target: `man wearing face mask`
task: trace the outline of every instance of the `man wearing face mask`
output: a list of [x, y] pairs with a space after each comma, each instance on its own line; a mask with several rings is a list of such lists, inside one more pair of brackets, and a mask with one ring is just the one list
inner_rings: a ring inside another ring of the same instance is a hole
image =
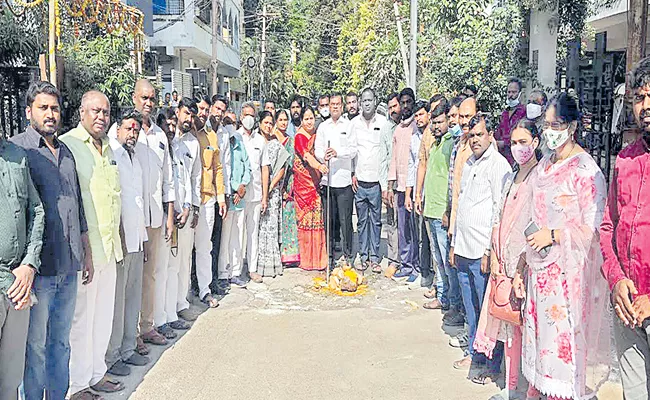
[[395, 273], [394, 278], [406, 278], [414, 281], [416, 277], [414, 272], [419, 269], [419, 255], [417, 237], [413, 216], [406, 207], [406, 193], [409, 157], [412, 136], [418, 134], [418, 129], [414, 116], [415, 94], [411, 88], [405, 88], [400, 92], [401, 120], [394, 133], [391, 162], [389, 168], [388, 176], [389, 186], [394, 187], [397, 197], [398, 230], [399, 238], [398, 243], [401, 263], [400, 270]]
[[522, 84], [519, 79], [514, 77], [509, 79], [507, 87], [507, 107], [501, 114], [499, 126], [494, 135], [496, 141], [500, 152], [508, 161], [512, 166], [514, 162], [510, 148], [510, 135], [512, 130], [522, 118], [526, 117], [527, 111], [526, 106], [522, 105], [519, 100], [521, 96]]
[[[246, 228], [246, 257], [250, 278], [256, 283], [262, 283], [262, 276], [257, 273], [258, 249], [259, 223], [262, 211], [262, 199], [268, 188], [262, 185], [262, 167], [271, 165], [266, 150], [266, 139], [254, 128], [255, 122], [255, 106], [251, 103], [245, 103], [242, 107], [242, 127], [240, 131], [247, 154], [251, 172], [251, 179], [246, 191], [244, 210], [244, 216]], [[246, 280], [242, 277], [232, 277], [231, 284], [242, 288], [246, 286]]]
[[[321, 195], [323, 199], [324, 208], [329, 207], [329, 221], [325, 221], [330, 224], [330, 249], [334, 249], [333, 245], [336, 240], [340, 229], [341, 233], [343, 255], [348, 263], [352, 261], [352, 238], [353, 234], [352, 217], [352, 211], [354, 196], [352, 177], [353, 173], [353, 160], [357, 153], [356, 140], [350, 129], [350, 122], [342, 117], [342, 96], [336, 92], [330, 98], [329, 104], [332, 108], [332, 114], [331, 118], [322, 123], [317, 132], [314, 148], [316, 158], [322, 163], [329, 162], [330, 174], [324, 174], [321, 180]], [[330, 186], [330, 198], [327, 197], [327, 186]]]
[[318, 116], [316, 119], [316, 129], [318, 129], [319, 125], [330, 117], [330, 97], [327, 95], [321, 95], [318, 99]]
[[80, 124], [59, 139], [68, 146], [74, 156], [87, 223], [94, 270], [93, 281], [85, 285], [78, 285], [75, 313], [70, 334], [70, 389], [71, 399], [79, 399], [88, 398], [92, 393], [89, 389], [100, 392], [116, 392], [124, 389], [123, 383], [104, 377], [107, 370], [105, 357], [109, 342], [114, 311], [116, 280], [116, 262], [122, 261], [123, 255], [120, 233], [121, 203], [118, 167], [106, 133], [109, 127], [110, 113], [109, 99], [100, 91], [88, 91], [82, 98], [80, 110]]

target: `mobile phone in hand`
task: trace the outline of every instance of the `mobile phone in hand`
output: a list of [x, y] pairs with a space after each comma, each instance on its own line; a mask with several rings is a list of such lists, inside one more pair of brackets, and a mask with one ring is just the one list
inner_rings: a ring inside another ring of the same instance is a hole
[[[524, 235], [528, 238], [531, 235], [539, 231], [540, 229], [534, 221], [531, 221], [524, 231]], [[539, 250], [538, 252], [544, 259], [549, 254], [551, 249], [551, 245], [549, 245]]]

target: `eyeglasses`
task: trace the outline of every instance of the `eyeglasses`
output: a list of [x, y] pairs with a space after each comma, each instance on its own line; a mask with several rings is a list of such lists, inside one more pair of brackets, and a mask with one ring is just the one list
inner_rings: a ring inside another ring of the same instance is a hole
[[564, 122], [561, 122], [557, 121], [549, 123], [546, 120], [542, 126], [542, 130], [550, 129], [555, 130], [563, 130], [567, 128], [568, 124]]

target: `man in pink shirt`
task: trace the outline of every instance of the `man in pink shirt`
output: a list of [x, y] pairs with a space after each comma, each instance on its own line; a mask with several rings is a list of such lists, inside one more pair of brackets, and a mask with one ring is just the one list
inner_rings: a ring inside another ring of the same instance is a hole
[[602, 270], [612, 290], [612, 300], [617, 317], [615, 321], [617, 351], [621, 368], [621, 375], [625, 399], [649, 399], [650, 355], [650, 253], [650, 248], [646, 241], [650, 234], [650, 58], [644, 58], [636, 67], [630, 80], [633, 93], [633, 110], [637, 125], [642, 130], [643, 135], [619, 153], [615, 165], [614, 179], [611, 183], [607, 206], [600, 231], [601, 246], [604, 259]]
[[415, 102], [415, 94], [411, 88], [405, 88], [400, 92], [399, 99], [401, 107], [401, 121], [395, 129], [393, 139], [393, 151], [388, 174], [389, 186], [394, 188], [397, 199], [398, 231], [398, 243], [401, 265], [400, 270], [393, 276], [397, 278], [406, 278], [411, 282], [416, 280], [419, 269], [419, 243], [414, 215], [405, 208], [406, 186], [411, 140], [412, 135], [416, 133], [418, 129], [413, 117], [413, 110]]

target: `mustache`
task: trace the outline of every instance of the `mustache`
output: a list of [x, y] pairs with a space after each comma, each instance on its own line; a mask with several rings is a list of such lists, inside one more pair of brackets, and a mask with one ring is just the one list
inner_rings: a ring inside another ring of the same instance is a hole
[[646, 108], [648, 109], [642, 109], [639, 116], [641, 120], [647, 117], [650, 117], [650, 108]]

